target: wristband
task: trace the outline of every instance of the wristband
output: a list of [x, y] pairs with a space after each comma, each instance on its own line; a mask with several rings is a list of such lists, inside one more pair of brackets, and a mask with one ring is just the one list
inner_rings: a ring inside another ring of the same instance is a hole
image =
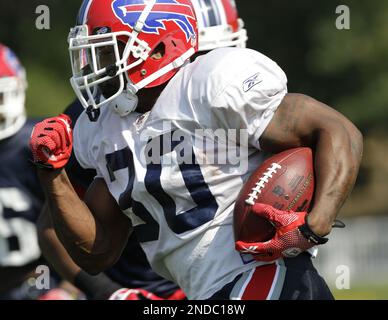
[[324, 237], [319, 236], [313, 232], [308, 224], [307, 219], [307, 215], [306, 215], [304, 224], [298, 227], [298, 228], [301, 233], [308, 241], [313, 243], [317, 245], [321, 245], [327, 243], [329, 239]]
[[102, 273], [95, 276], [92, 276], [85, 272], [86, 271], [81, 270], [76, 276], [74, 280], [74, 285], [86, 294], [90, 298], [97, 300], [106, 300], [116, 291], [123, 287], [121, 286], [107, 277], [106, 275]]

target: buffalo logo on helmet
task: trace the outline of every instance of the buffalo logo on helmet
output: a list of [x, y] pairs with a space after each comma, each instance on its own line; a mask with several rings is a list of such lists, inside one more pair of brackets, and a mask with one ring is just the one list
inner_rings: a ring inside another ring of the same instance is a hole
[[0, 45], [0, 76], [11, 76], [22, 77], [23, 75], [24, 70], [14, 52], [7, 47], [2, 45]]
[[[159, 34], [160, 29], [166, 29], [165, 22], [168, 21], [173, 21], [185, 33], [187, 41], [196, 37], [195, 27], [193, 25], [189, 20], [195, 20], [195, 15], [192, 9], [189, 5], [182, 4], [175, 0], [157, 0], [146, 20], [142, 32], [155, 34]], [[112, 2], [112, 8], [115, 15], [120, 19], [122, 23], [128, 25], [133, 28], [147, 5], [147, 0], [116, 0]]]

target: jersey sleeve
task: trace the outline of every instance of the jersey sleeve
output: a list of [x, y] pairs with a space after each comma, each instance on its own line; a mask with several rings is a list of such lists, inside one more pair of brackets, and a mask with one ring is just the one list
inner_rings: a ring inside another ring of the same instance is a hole
[[211, 112], [212, 118], [211, 123], [214, 128], [246, 130], [248, 137], [248, 142], [250, 146], [260, 149], [259, 139], [273, 118], [274, 114], [287, 92], [287, 77], [281, 68], [273, 61], [267, 57], [255, 51], [247, 49], [226, 49], [225, 51], [221, 50], [219, 60], [216, 64], [215, 71], [211, 72], [208, 81], [208, 88], [205, 94], [205, 98], [208, 102]]
[[93, 153], [94, 132], [96, 131], [95, 124], [90, 122], [87, 118], [85, 111], [79, 117], [76, 122], [74, 126], [73, 135], [73, 151], [75, 159], [80, 166], [84, 169], [89, 169], [96, 170], [98, 166], [96, 164], [92, 153]]

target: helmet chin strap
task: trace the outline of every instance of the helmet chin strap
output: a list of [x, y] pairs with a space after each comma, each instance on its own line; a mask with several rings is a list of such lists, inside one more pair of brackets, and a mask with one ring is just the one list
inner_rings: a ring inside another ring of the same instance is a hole
[[115, 111], [122, 117], [126, 116], [132, 112], [135, 111], [138, 105], [138, 98], [136, 94], [139, 90], [145, 87], [165, 74], [173, 70], [181, 67], [189, 62], [189, 58], [195, 53], [195, 48], [191, 48], [182, 55], [174, 61], [138, 83], [137, 84], [127, 83], [127, 87], [118, 97], [114, 99], [111, 103]]

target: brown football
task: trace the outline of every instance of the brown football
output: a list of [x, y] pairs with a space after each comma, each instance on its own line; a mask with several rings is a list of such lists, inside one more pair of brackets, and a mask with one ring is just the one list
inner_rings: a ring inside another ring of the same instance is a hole
[[295, 148], [277, 154], [267, 159], [250, 177], [241, 190], [236, 202], [234, 210], [234, 232], [236, 241], [253, 242], [262, 242], [270, 240], [275, 235], [275, 228], [267, 219], [259, 217], [251, 212], [251, 207], [256, 203], [261, 203], [268, 204], [278, 209], [282, 210], [305, 211], [309, 209], [314, 193], [314, 170], [312, 150], [309, 148]]

